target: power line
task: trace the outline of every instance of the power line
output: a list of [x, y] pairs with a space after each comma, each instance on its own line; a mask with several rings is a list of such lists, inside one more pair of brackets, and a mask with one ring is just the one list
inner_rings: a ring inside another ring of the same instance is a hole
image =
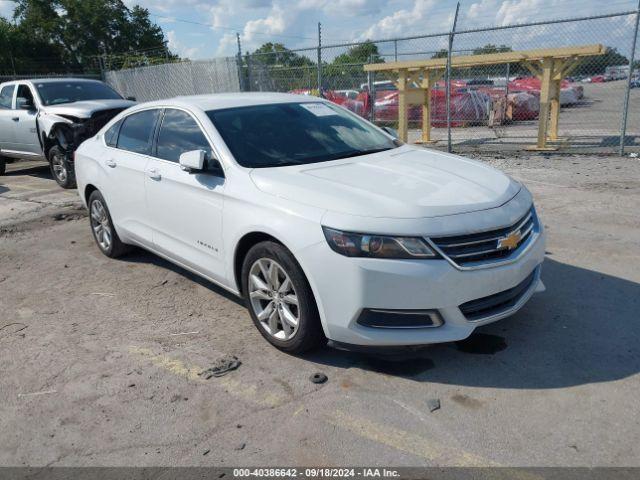
[[[172, 16], [159, 14], [150, 12], [149, 14], [156, 17], [168, 19], [177, 22], [207, 27], [211, 29], [217, 29], [237, 32], [244, 30], [244, 27], [229, 27], [215, 26], [210, 23], [204, 23], [186, 19], [179, 18]], [[316, 40], [316, 38], [292, 35], [275, 34], [271, 33], [252, 31], [252, 34], [258, 35], [262, 35], [272, 37], [289, 38], [309, 40]]]

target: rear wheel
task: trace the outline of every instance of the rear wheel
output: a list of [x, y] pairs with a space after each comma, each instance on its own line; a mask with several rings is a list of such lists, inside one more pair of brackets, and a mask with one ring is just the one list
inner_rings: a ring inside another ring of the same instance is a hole
[[69, 153], [64, 150], [59, 146], [54, 146], [49, 150], [48, 158], [52, 175], [56, 181], [62, 188], [69, 189], [77, 187], [73, 165], [69, 158]]
[[89, 216], [93, 237], [102, 253], [111, 258], [116, 258], [126, 253], [131, 250], [130, 246], [123, 243], [120, 239], [114, 227], [113, 222], [105, 201], [100, 192], [96, 190], [90, 195], [88, 203], [89, 207]]
[[0, 158], [0, 175], [4, 175], [6, 171], [6, 162], [5, 158], [1, 157]]
[[242, 286], [246, 303], [254, 323], [262, 335], [272, 344], [281, 350], [293, 353], [302, 353], [312, 349], [326, 342], [322, 329], [314, 297], [304, 273], [291, 253], [283, 246], [275, 242], [267, 241], [258, 244], [251, 248], [244, 259], [242, 270]]

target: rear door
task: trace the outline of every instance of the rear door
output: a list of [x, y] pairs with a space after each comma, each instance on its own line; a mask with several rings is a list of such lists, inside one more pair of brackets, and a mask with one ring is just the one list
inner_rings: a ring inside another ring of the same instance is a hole
[[120, 237], [129, 238], [146, 245], [152, 246], [152, 238], [145, 192], [145, 174], [150, 158], [152, 140], [160, 112], [157, 108], [137, 112], [127, 116], [110, 128], [105, 134], [105, 153], [101, 160], [106, 177], [101, 189]]
[[[200, 124], [189, 112], [179, 109], [166, 108], [158, 130], [152, 161], [147, 165], [146, 191], [153, 227], [153, 239], [156, 250], [193, 269], [219, 281], [223, 281], [225, 270], [222, 258], [222, 213], [225, 182], [223, 172], [212, 165], [213, 149]], [[190, 173], [181, 169], [178, 159], [182, 153], [195, 150], [205, 150], [209, 171], [205, 173]]]
[[[14, 133], [14, 150], [30, 155], [42, 155], [42, 150], [37, 131], [37, 125], [36, 121], [38, 113], [36, 99], [31, 88], [28, 84], [18, 84], [16, 95], [15, 107], [13, 111], [12, 121]], [[21, 108], [25, 105], [31, 105], [32, 107], [28, 109]]]
[[15, 143], [14, 139], [13, 120], [13, 99], [15, 88], [15, 84], [8, 84], [10, 85], [5, 85], [0, 88], [0, 150], [7, 150]]

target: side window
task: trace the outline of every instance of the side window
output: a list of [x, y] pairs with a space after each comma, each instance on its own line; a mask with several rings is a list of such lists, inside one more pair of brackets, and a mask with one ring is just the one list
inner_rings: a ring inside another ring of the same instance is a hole
[[35, 105], [34, 98], [30, 88], [26, 85], [23, 84], [18, 86], [18, 89], [16, 97], [16, 109], [20, 109], [22, 105], [28, 104], [31, 105]]
[[181, 154], [189, 151], [198, 150], [203, 150], [207, 153], [206, 158], [209, 159], [212, 157], [212, 150], [200, 127], [190, 115], [180, 110], [172, 109], [166, 109], [162, 123], [158, 135], [156, 157], [174, 162], [178, 162]]
[[117, 147], [118, 137], [119, 131], [122, 124], [122, 120], [120, 120], [111, 127], [106, 131], [104, 136], [106, 144], [111, 147]]
[[151, 141], [159, 111], [160, 110], [148, 110], [141, 112], [132, 114], [123, 119], [122, 127], [121, 127], [117, 142], [117, 148], [130, 151], [135, 153], [150, 154], [151, 146]]
[[8, 85], [1, 88], [0, 91], [0, 108], [11, 109], [12, 105], [12, 101], [14, 89], [15, 89], [15, 85]]

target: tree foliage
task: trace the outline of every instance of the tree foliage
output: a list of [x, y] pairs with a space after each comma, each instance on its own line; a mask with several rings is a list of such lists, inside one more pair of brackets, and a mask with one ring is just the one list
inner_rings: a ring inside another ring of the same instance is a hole
[[36, 73], [51, 71], [82, 71], [98, 69], [97, 57], [149, 49], [169, 55], [161, 28], [150, 20], [148, 10], [138, 6], [129, 9], [121, 0], [16, 0], [13, 25], [5, 19], [0, 19], [0, 56], [4, 66], [11, 65], [11, 56], [16, 69], [28, 73]]

